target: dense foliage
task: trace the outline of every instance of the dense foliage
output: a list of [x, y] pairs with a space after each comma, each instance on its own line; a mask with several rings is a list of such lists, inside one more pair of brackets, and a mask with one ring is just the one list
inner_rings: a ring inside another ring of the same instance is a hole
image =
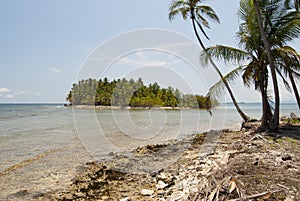
[[135, 107], [151, 107], [155, 106], [166, 107], [189, 107], [194, 108], [209, 109], [212, 107], [217, 105], [216, 101], [204, 96], [198, 95], [184, 94], [177, 89], [173, 89], [172, 87], [162, 88], [156, 83], [145, 86], [141, 78], [136, 81], [132, 79], [128, 80], [126, 78], [110, 81], [106, 78], [98, 80], [89, 78], [91, 79], [82, 80], [77, 83], [74, 83], [66, 99], [70, 104], [77, 105], [92, 105], [115, 106], [119, 106], [124, 107], [128, 106]]

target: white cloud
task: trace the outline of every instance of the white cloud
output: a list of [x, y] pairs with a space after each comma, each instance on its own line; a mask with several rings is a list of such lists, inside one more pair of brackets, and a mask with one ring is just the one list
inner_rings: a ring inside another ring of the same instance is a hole
[[6, 88], [0, 88], [0, 93], [9, 92], [10, 92], [10, 90]]
[[36, 96], [40, 96], [41, 94], [40, 93], [36, 93]]
[[59, 69], [55, 68], [50, 68], [50, 72], [51, 71], [55, 73], [60, 73], [63, 72]]
[[167, 66], [169, 63], [166, 61], [160, 61], [156, 60], [150, 61], [143, 61], [131, 59], [127, 57], [124, 57], [122, 58], [118, 60], [117, 59], [117, 63], [122, 64], [132, 65], [138, 67], [157, 66]]
[[4, 96], [7, 98], [13, 98], [15, 96], [11, 94], [8, 94]]

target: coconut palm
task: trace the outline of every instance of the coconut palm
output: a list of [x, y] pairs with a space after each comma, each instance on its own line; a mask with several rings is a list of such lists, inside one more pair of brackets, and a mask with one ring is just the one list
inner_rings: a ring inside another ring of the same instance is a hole
[[[181, 15], [184, 20], [191, 19], [192, 24], [194, 32], [199, 43], [204, 52], [206, 52], [206, 48], [198, 32], [199, 29], [203, 35], [208, 39], [210, 39], [205, 32], [204, 27], [209, 28], [209, 23], [206, 17], [215, 22], [219, 22], [219, 18], [213, 9], [209, 6], [202, 4], [202, 0], [173, 0], [170, 5], [169, 12], [169, 21], [173, 20], [177, 15]], [[238, 112], [241, 116], [245, 122], [249, 121], [250, 119], [241, 109], [238, 104], [230, 87], [226, 80], [217, 66], [212, 59], [208, 57], [209, 62], [210, 62], [220, 77], [228, 92]], [[207, 95], [210, 96], [210, 94]]]
[[268, 15], [264, 15], [266, 16], [266, 18], [264, 22], [263, 19], [261, 15], [261, 8], [258, 3], [257, 0], [253, 0], [254, 6], [256, 10], [256, 11], [260, 34], [263, 41], [266, 52], [269, 62], [270, 69], [272, 77], [274, 91], [275, 101], [275, 106], [274, 115], [273, 117], [270, 125], [272, 130], [276, 131], [278, 130], [279, 122], [279, 117], [280, 101], [279, 90], [276, 72], [275, 66], [272, 53], [271, 51], [271, 47], [268, 37], [267, 39], [267, 34], [265, 33], [265, 29], [264, 25], [267, 21]]
[[[260, 91], [262, 99], [263, 112], [261, 128], [277, 130], [278, 126], [274, 120], [276, 113], [272, 114], [269, 102], [268, 89], [268, 81], [269, 69], [271, 72], [272, 77], [273, 75], [272, 70], [278, 73], [282, 78], [285, 84], [288, 86], [286, 79], [280, 72], [284, 72], [285, 75], [289, 75], [292, 83], [295, 75], [299, 76], [299, 55], [291, 48], [287, 46], [284, 47], [285, 44], [298, 36], [300, 32], [299, 20], [295, 14], [296, 13], [287, 13], [281, 9], [278, 3], [280, 0], [271, 2], [267, 0], [261, 6], [265, 9], [260, 18], [264, 20], [265, 28], [263, 26], [265, 34], [268, 39], [269, 47], [271, 51], [271, 57], [274, 57], [273, 70], [270, 66], [270, 59], [266, 50], [264, 42], [260, 33], [261, 28], [256, 17], [257, 11], [252, 0], [241, 0], [239, 15], [242, 21], [237, 35], [240, 41], [240, 49], [224, 46], [216, 46], [208, 48], [204, 57], [208, 57], [205, 55], [207, 54], [218, 59], [222, 59], [228, 62], [239, 63], [244, 63], [224, 77], [228, 82], [234, 79], [241, 74], [245, 85], [250, 87], [253, 83], [256, 89]], [[210, 89], [214, 91], [220, 88], [220, 81]], [[298, 93], [294, 82], [293, 87], [295, 94]]]
[[[261, 129], [265, 130], [269, 129], [269, 125], [272, 114], [268, 96], [268, 80], [267, 65], [264, 57], [266, 57], [259, 45], [257, 49], [246, 48], [248, 50], [244, 50], [232, 47], [227, 46], [217, 45], [217, 46], [208, 47], [207, 51], [209, 55], [218, 59], [223, 59], [226, 63], [230, 62], [239, 65], [233, 70], [223, 77], [226, 81], [230, 83], [241, 75], [245, 86], [249, 87], [253, 84], [257, 90], [261, 93], [263, 111], [261, 121], [262, 119]], [[218, 82], [210, 88], [210, 94], [218, 94], [219, 90], [223, 90], [224, 85], [221, 79], [219, 82]], [[203, 55], [204, 61], [207, 58]]]

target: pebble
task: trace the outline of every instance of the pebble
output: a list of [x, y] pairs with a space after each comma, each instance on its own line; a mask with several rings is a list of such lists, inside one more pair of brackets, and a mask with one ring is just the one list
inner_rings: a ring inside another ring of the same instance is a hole
[[154, 194], [154, 190], [146, 189], [142, 189], [141, 192], [142, 195], [146, 196], [150, 196]]
[[169, 185], [165, 183], [161, 180], [159, 180], [156, 186], [156, 187], [158, 190], [166, 188], [166, 187]]

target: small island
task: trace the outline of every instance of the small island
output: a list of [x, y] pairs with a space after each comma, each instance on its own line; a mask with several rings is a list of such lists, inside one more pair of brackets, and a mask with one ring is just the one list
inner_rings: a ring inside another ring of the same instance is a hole
[[186, 94], [182, 93], [179, 89], [175, 89], [169, 86], [168, 88], [162, 88], [159, 84], [155, 82], [146, 86], [141, 78], [137, 80], [132, 79], [128, 80], [126, 78], [109, 81], [108, 78], [98, 80], [90, 78], [89, 79], [81, 80], [77, 83], [74, 83], [66, 98], [70, 105], [75, 107], [84, 108], [90, 106], [95, 106], [100, 109], [111, 108], [115, 109], [120, 108], [141, 109], [150, 108], [160, 108], [169, 109], [188, 108], [211, 109], [219, 104], [217, 101], [207, 96], [200, 95]]

